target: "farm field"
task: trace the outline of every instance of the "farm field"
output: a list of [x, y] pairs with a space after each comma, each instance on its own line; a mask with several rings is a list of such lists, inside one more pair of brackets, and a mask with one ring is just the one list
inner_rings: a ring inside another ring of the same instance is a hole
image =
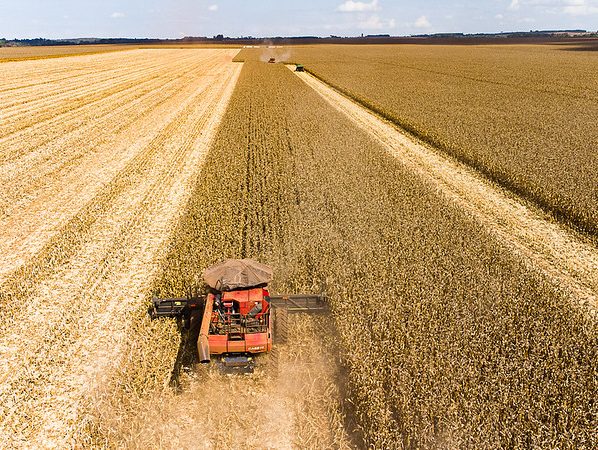
[[127, 50], [135, 48], [131, 46], [121, 45], [67, 45], [63, 46], [51, 46], [21, 47], [0, 47], [0, 63], [4, 62], [41, 59], [56, 58], [60, 58], [66, 56], [74, 56], [88, 54], [104, 53], [109, 52]]
[[[5, 256], [0, 271], [0, 448], [592, 448], [596, 445], [598, 332], [596, 313], [598, 251], [591, 242], [471, 170], [414, 139], [308, 74], [295, 74], [282, 64], [264, 64], [264, 50], [200, 49], [139, 49], [121, 52], [0, 64], [0, 120], [0, 249]], [[196, 366], [195, 348], [173, 320], [150, 320], [146, 310], [152, 296], [183, 296], [197, 288], [203, 269], [226, 258], [254, 258], [275, 268], [271, 292], [326, 292], [332, 312], [328, 316], [295, 315], [289, 323], [289, 339], [261, 357], [252, 376], [224, 376], [211, 366]], [[331, 48], [305, 47], [296, 52], [330, 52]], [[291, 52], [275, 48], [278, 59]]]
[[[171, 365], [162, 366], [148, 355], [162, 355], [179, 340], [176, 328], [148, 323], [137, 330], [135, 360], [146, 354], [144, 372], [130, 364], [126, 378], [139, 384], [126, 390], [139, 393], [121, 415], [103, 418], [95, 432], [101, 439], [139, 447], [150, 445], [141, 435], [176, 442], [202, 441], [208, 447], [261, 447], [242, 419], [257, 414], [260, 419], [250, 428], [262, 432], [265, 444], [324, 447], [352, 446], [381, 448], [434, 446], [449, 443], [453, 447], [488, 448], [523, 445], [591, 447], [595, 392], [596, 324], [584, 308], [573, 304], [568, 293], [450, 199], [441, 194], [443, 188], [417, 174], [387, 151], [384, 145], [358, 127], [283, 66], [247, 62], [191, 200], [170, 244], [170, 253], [154, 288], [159, 296], [172, 296], [194, 286], [202, 268], [225, 257], [254, 257], [277, 268], [273, 292], [317, 292], [324, 288], [332, 301], [335, 326], [327, 325], [317, 336], [332, 336], [341, 352], [337, 360], [330, 352], [326, 372], [309, 351], [295, 368], [296, 389], [303, 393], [299, 409], [292, 400], [298, 391], [269, 390], [269, 402], [256, 414], [253, 401], [263, 390], [263, 378], [255, 377], [239, 386], [204, 373], [187, 383], [184, 394], [175, 397], [157, 381], [168, 377]], [[287, 414], [272, 423], [280, 429], [279, 441], [272, 441], [263, 422], [271, 421], [271, 405], [287, 403]], [[193, 405], [203, 405], [220, 418], [217, 424], [209, 415], [206, 425], [188, 426]], [[265, 369], [275, 387], [290, 373], [284, 361], [278, 370]], [[165, 427], [147, 430], [147, 411], [156, 411]], [[326, 395], [325, 386], [333, 386], [330, 371], [344, 373], [344, 381]], [[107, 397], [105, 411], [116, 411], [123, 403], [118, 395], [113, 405]], [[209, 392], [218, 392], [219, 402], [208, 402]], [[314, 380], [311, 391], [304, 386], [304, 379]], [[339, 423], [354, 423], [339, 433]], [[303, 344], [298, 334], [294, 347]]]
[[105, 379], [118, 368], [129, 328], [134, 325], [131, 314], [144, 305], [145, 295], [168, 236], [188, 198], [190, 192], [241, 68], [230, 61], [235, 53], [228, 50], [141, 50], [57, 59], [0, 64], [2, 80], [1, 104], [0, 169], [0, 247], [4, 256], [0, 276], [0, 348], [3, 356], [0, 366], [0, 447], [70, 447], [86, 424], [84, 407], [92, 393], [103, 388]]
[[598, 139], [598, 76], [594, 69], [598, 64], [598, 53], [562, 45], [461, 45], [448, 46], [426, 45], [312, 46], [294, 48], [289, 61], [303, 63], [309, 71], [422, 138], [482, 171], [509, 188], [532, 200], [562, 220], [594, 234], [598, 231], [598, 159], [595, 152]]
[[348, 117], [351, 121], [374, 137], [393, 155], [398, 158], [415, 173], [431, 180], [441, 188], [444, 196], [467, 215], [481, 224], [499, 240], [523, 257], [529, 259], [535, 267], [561, 283], [571, 294], [572, 300], [595, 308], [598, 304], [596, 294], [598, 290], [598, 255], [591, 240], [582, 239], [550, 220], [545, 214], [529, 205], [522, 205], [520, 199], [491, 183], [473, 169], [441, 154], [423, 143], [406, 136], [404, 131], [381, 119], [374, 113], [358, 104], [308, 73], [303, 72], [296, 74], [318, 93], [332, 106]]
[[163, 50], [182, 49], [237, 49], [241, 46], [233, 44], [203, 44], [198, 43], [194, 44], [109, 44], [48, 46], [0, 47], [0, 63], [6, 62], [58, 58], [62, 58], [68, 56], [77, 56], [91, 54], [98, 54], [119, 51], [130, 51], [140, 49], [144, 50], [151, 49], [159, 49]]

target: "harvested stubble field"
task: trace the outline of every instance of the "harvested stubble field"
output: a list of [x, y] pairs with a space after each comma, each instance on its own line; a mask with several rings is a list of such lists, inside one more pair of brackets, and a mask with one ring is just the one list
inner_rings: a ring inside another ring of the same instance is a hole
[[422, 138], [482, 171], [510, 189], [532, 200], [559, 218], [593, 234], [598, 233], [598, 161], [596, 150], [598, 139], [598, 54], [575, 46], [557, 45], [442, 45], [386, 45], [348, 46], [311, 46], [294, 48], [288, 60], [305, 64], [307, 69], [333, 86]]
[[[232, 51], [144, 50], [136, 52], [69, 58], [81, 72], [70, 77], [65, 65], [53, 60], [19, 63], [29, 79], [13, 75], [1, 100], [7, 104], [9, 124], [0, 141], [3, 170], [3, 254], [9, 255], [0, 275], [1, 329], [0, 447], [236, 448], [293, 447], [322, 448], [368, 447], [377, 448], [592, 448], [596, 447], [598, 328], [588, 310], [571, 301], [575, 292], [523, 256], [449, 195], [445, 186], [419, 172], [394, 152], [393, 141], [379, 138], [283, 66], [253, 62], [231, 65]], [[195, 286], [203, 267], [227, 257], [254, 257], [275, 267], [274, 292], [328, 292], [334, 314], [329, 318], [297, 317], [291, 324], [290, 341], [262, 359], [253, 377], [224, 377], [212, 370], [182, 371], [176, 360], [181, 337], [173, 321], [150, 321], [144, 308], [151, 294], [179, 297]], [[214, 130], [238, 75], [238, 81], [218, 130]], [[182, 393], [170, 387], [174, 379]]]
[[115, 51], [130, 50], [136, 47], [125, 45], [109, 45], [87, 45], [65, 46], [36, 46], [32, 47], [28, 46], [20, 47], [0, 47], [0, 63], [4, 62], [30, 60], [57, 58], [61, 58], [67, 56], [73, 56], [111, 52]]
[[2, 127], [0, 131], [0, 250], [4, 258], [0, 273], [0, 352], [0, 447], [65, 448], [85, 442], [85, 429], [95, 406], [89, 402], [95, 392], [106, 392], [108, 379], [117, 379], [121, 366], [126, 365], [130, 330], [138, 325], [135, 312], [144, 308], [147, 291], [168, 237], [186, 201], [241, 68], [231, 62], [234, 50], [142, 50], [58, 59], [0, 64]]

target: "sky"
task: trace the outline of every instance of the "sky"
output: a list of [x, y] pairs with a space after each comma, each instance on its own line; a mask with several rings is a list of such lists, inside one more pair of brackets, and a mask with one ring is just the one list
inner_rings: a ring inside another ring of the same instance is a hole
[[363, 34], [389, 34], [399, 36], [424, 33], [457, 32], [471, 33], [480, 32], [523, 31], [542, 29], [577, 29], [598, 30], [598, 0], [424, 0], [414, 1], [392, 0], [303, 0], [294, 2], [279, 0], [28, 0], [0, 0], [0, 36], [7, 39], [44, 37], [50, 39], [84, 37], [127, 37], [178, 38], [186, 36], [210, 36], [221, 34], [232, 37], [249, 36], [259, 37], [313, 35], [320, 36], [354, 36]]

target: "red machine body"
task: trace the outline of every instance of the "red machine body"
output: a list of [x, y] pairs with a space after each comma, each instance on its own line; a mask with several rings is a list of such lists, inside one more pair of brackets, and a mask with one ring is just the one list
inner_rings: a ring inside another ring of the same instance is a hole
[[239, 354], [256, 354], [270, 351], [272, 347], [271, 309], [268, 291], [261, 287], [249, 289], [214, 293], [208, 294], [206, 301], [212, 303], [212, 309], [208, 337], [210, 355]]

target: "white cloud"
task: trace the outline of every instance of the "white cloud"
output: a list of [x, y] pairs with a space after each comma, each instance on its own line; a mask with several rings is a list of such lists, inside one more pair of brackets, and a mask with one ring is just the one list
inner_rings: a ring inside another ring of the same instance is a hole
[[431, 25], [427, 18], [427, 17], [422, 15], [415, 21], [414, 26], [414, 27], [422, 29], [431, 28]]
[[208, 5], [208, 10], [212, 12], [214, 12], [218, 10], [218, 4], [213, 4], [209, 6]]
[[121, 12], [114, 12], [111, 14], [111, 18], [115, 19], [124, 18], [125, 16], [125, 14]]
[[507, 9], [511, 11], [516, 11], [524, 7], [529, 7], [543, 10], [548, 13], [553, 14], [565, 14], [573, 16], [585, 16], [598, 14], [598, 0], [512, 0]]
[[593, 2], [585, 0], [568, 0], [563, 8], [563, 13], [574, 16], [584, 16], [589, 15], [598, 14], [598, 2]]
[[383, 20], [377, 15], [372, 15], [366, 19], [362, 20], [358, 23], [358, 28], [365, 30], [382, 30], [386, 29], [387, 30], [395, 27], [397, 22], [393, 19]]
[[347, 0], [337, 7], [337, 11], [346, 12], [368, 12], [379, 11], [380, 9], [378, 0], [373, 0], [368, 3], [359, 1]]
[[497, 14], [493, 17], [495, 17], [495, 19], [500, 20], [504, 19], [504, 15], [502, 14]]

